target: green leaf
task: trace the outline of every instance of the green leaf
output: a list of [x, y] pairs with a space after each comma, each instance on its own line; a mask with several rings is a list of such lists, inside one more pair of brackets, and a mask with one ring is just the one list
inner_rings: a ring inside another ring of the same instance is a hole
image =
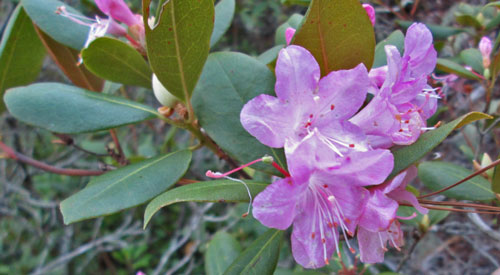
[[238, 257], [224, 273], [224, 275], [257, 274], [262, 275], [269, 274], [269, 275], [273, 274], [276, 267], [279, 256], [279, 252], [281, 244], [281, 240], [283, 235], [283, 231], [271, 229], [263, 234], [238, 256]]
[[285, 33], [287, 28], [293, 28], [297, 30], [299, 28], [302, 21], [304, 17], [303, 15], [295, 13], [284, 23], [279, 26], [276, 30], [275, 37], [275, 44], [278, 45], [286, 45], [286, 40]]
[[145, 203], [167, 189], [178, 181], [184, 174], [187, 170], [191, 159], [191, 151], [185, 150], [157, 157], [118, 169], [95, 178], [82, 190], [61, 202], [61, 210], [65, 224], [68, 224], [87, 219], [110, 214]]
[[453, 130], [478, 120], [483, 119], [489, 119], [492, 117], [483, 113], [475, 112], [471, 112], [456, 119], [434, 130], [425, 133], [421, 135], [417, 142], [416, 142], [411, 145], [392, 150], [394, 157], [394, 167], [392, 172], [389, 176], [390, 179], [395, 176], [425, 156], [429, 152], [442, 142]]
[[136, 50], [127, 44], [119, 40], [107, 37], [96, 38], [87, 48], [82, 51], [82, 58], [85, 65], [89, 70], [98, 76], [111, 81], [128, 85], [133, 85], [142, 86], [147, 88], [151, 88], [151, 81], [152, 73], [149, 66], [141, 54]]
[[214, 6], [212, 0], [171, 0], [165, 3], [157, 24], [152, 30], [148, 24], [150, 0], [143, 0], [143, 11], [148, 55], [151, 67], [164, 87], [172, 94], [188, 103], [202, 70], [209, 52], [210, 39], [214, 24]]
[[[427, 188], [433, 191], [436, 191], [452, 185], [473, 173], [473, 172], [460, 166], [450, 163], [435, 161], [430, 162], [423, 162], [418, 167], [418, 172], [419, 178]], [[494, 199], [495, 195], [491, 190], [491, 183], [480, 175], [479, 175], [451, 189], [441, 193], [447, 197], [461, 200], [484, 201]]]
[[[192, 103], [200, 124], [211, 138], [227, 153], [241, 163], [248, 163], [267, 154], [274, 157], [276, 161], [281, 161], [283, 166], [284, 158], [281, 150], [277, 151], [263, 145], [243, 128], [240, 121], [240, 112], [246, 102], [263, 93], [271, 94], [274, 89], [275, 78], [273, 74], [266, 66], [255, 59], [240, 53], [223, 52], [210, 54], [198, 84], [193, 95]], [[265, 171], [269, 173], [277, 172], [272, 166], [258, 162], [253, 168]]]
[[299, 45], [309, 50], [320, 64], [322, 75], [327, 75], [329, 72], [342, 69], [350, 69], [363, 62], [369, 71], [373, 62], [374, 56], [375, 40], [374, 29], [366, 12], [362, 7], [358, 0], [313, 0], [306, 14], [306, 17], [301, 27], [295, 35], [292, 44]]
[[220, 0], [215, 7], [215, 18], [213, 31], [210, 40], [210, 47], [213, 47], [220, 39], [229, 28], [231, 25], [234, 16], [235, 8], [235, 0]]
[[241, 247], [233, 236], [225, 232], [219, 231], [221, 232], [217, 232], [208, 245], [207, 251], [205, 255], [205, 271], [207, 275], [219, 275], [223, 273], [231, 264], [237, 257], [241, 252]]
[[94, 91], [100, 91], [104, 83], [103, 79], [99, 78], [92, 73], [84, 66], [78, 66], [79, 58], [79, 51], [70, 48], [54, 40], [37, 27], [35, 28], [47, 51], [55, 63], [74, 85], [86, 89]]
[[150, 107], [117, 97], [93, 92], [72, 86], [58, 83], [38, 83], [28, 86], [15, 88], [8, 90], [4, 97], [5, 102], [10, 113], [18, 119], [26, 123], [58, 133], [76, 133], [91, 132], [118, 127], [123, 125], [135, 123], [160, 116], [157, 112]]
[[284, 45], [278, 45], [264, 52], [257, 57], [257, 60], [264, 64], [268, 65], [269, 64], [276, 60], [280, 50], [284, 48]]
[[460, 57], [465, 64], [469, 66], [476, 72], [480, 74], [483, 74], [484, 68], [483, 69], [482, 57], [481, 53], [478, 49], [472, 48], [471, 48], [461, 51], [460, 56]]
[[81, 50], [85, 43], [90, 29], [88, 26], [81, 25], [57, 13], [56, 12], [59, 7], [64, 6], [68, 12], [77, 15], [83, 16], [80, 12], [62, 2], [55, 0], [22, 0], [22, 4], [27, 13], [36, 25], [53, 39], [62, 44], [76, 50]]
[[[31, 21], [23, 9], [21, 5], [18, 5], [12, 14], [4, 30], [0, 43], [0, 97], [4, 93], [6, 89], [17, 86], [28, 84], [36, 80], [42, 66], [45, 55], [45, 50], [43, 45], [40, 41]], [[0, 113], [4, 111], [6, 107], [0, 99]]]
[[[432, 34], [434, 39], [437, 40], [445, 40], [449, 37], [460, 33], [465, 31], [465, 29], [451, 27], [438, 25], [428, 24], [424, 24], [428, 27]], [[400, 26], [404, 28], [405, 30], [415, 22], [409, 21], [396, 20], [396, 23]]]
[[401, 54], [402, 55], [404, 51], [404, 38], [405, 40], [404, 34], [399, 30], [397, 30], [392, 33], [384, 40], [378, 43], [375, 48], [375, 55], [373, 65], [372, 67], [375, 68], [387, 65], [387, 58], [385, 50], [385, 46], [388, 45], [392, 45], [396, 46]]
[[[215, 180], [211, 181], [194, 183], [175, 188], [164, 193], [155, 198], [147, 206], [144, 216], [144, 227], [145, 229], [154, 214], [162, 208], [175, 203], [191, 201], [198, 202], [249, 202], [249, 197], [246, 188], [242, 183], [228, 180]], [[260, 182], [245, 181], [253, 197], [266, 188], [268, 184]]]
[[467, 14], [463, 14], [457, 13], [455, 16], [456, 21], [461, 25], [468, 27], [473, 27], [477, 29], [483, 28], [482, 27], [482, 26], [475, 16], [472, 16]]
[[444, 72], [449, 73], [455, 74], [461, 77], [468, 79], [476, 80], [480, 80], [480, 78], [459, 64], [456, 63], [450, 60], [445, 59], [441, 58], [438, 58], [436, 68]]

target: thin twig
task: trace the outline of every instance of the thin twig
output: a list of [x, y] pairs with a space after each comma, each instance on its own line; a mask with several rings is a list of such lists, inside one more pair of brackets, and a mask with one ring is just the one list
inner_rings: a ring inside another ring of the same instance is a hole
[[75, 176], [95, 176], [103, 174], [105, 171], [90, 170], [72, 169], [67, 169], [55, 167], [42, 162], [38, 161], [15, 151], [0, 141], [0, 149], [2, 149], [7, 156], [7, 157], [22, 163], [24, 163], [43, 170], [49, 172], [62, 175]]
[[493, 162], [489, 165], [477, 171], [461, 180], [454, 184], [447, 187], [431, 193], [417, 197], [420, 199], [435, 195], [441, 193], [461, 184], [476, 176], [477, 176], [490, 169], [500, 164], [500, 159]]
[[128, 160], [126, 158], [121, 146], [118, 138], [114, 129], [110, 129], [109, 131], [110, 133], [116, 148], [118, 152], [117, 161], [122, 165], [126, 165], [128, 164]]

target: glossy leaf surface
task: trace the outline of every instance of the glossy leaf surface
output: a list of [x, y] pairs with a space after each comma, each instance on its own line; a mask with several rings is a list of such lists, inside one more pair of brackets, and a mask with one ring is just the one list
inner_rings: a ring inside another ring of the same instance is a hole
[[93, 92], [72, 86], [58, 83], [38, 83], [27, 86], [15, 88], [8, 90], [4, 97], [5, 102], [10, 113], [18, 119], [26, 123], [58, 133], [77, 133], [90, 132], [113, 128], [154, 118], [160, 115], [153, 108], [118, 97]]
[[360, 63], [364, 63], [369, 71], [373, 63], [375, 44], [375, 40], [374, 29], [366, 12], [362, 7], [358, 0], [313, 0], [310, 5], [302, 25], [295, 35], [292, 44], [299, 45], [309, 50], [314, 56], [320, 65], [322, 75], [325, 75], [332, 71], [343, 69], [352, 69]]
[[68, 224], [82, 220], [110, 214], [141, 204], [151, 199], [167, 189], [179, 180], [186, 171], [191, 160], [191, 151], [184, 150], [150, 159], [118, 169], [95, 178], [82, 190], [68, 198], [61, 203], [61, 210], [64, 219], [64, 223]]
[[128, 85], [135, 85], [150, 88], [152, 73], [149, 66], [141, 54], [136, 50], [127, 44], [119, 40], [107, 37], [101, 37], [93, 41], [87, 48], [82, 51], [82, 56], [85, 66], [92, 72], [98, 76], [107, 80]]

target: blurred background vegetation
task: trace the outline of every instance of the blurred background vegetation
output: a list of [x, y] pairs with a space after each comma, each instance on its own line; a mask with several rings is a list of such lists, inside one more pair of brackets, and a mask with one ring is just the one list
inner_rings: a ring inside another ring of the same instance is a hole
[[[0, 159], [0, 274], [134, 274], [140, 270], [148, 274], [204, 274], [204, 256], [213, 234], [220, 230], [229, 232], [238, 242], [231, 247], [221, 247], [222, 251], [236, 251], [245, 247], [266, 229], [251, 217], [241, 218], [248, 205], [220, 204], [174, 204], [157, 214], [147, 229], [142, 231], [143, 206], [106, 217], [65, 226], [58, 208], [59, 202], [84, 187], [89, 179], [50, 174], [22, 164]], [[408, 274], [489, 274], [500, 267], [500, 241], [485, 235], [467, 215], [454, 214], [447, 217], [441, 214], [431, 228], [405, 226], [407, 243], [402, 253], [388, 253], [384, 264], [358, 268], [368, 274], [399, 271]], [[114, 163], [110, 157], [101, 157], [113, 144], [107, 134], [79, 135], [73, 137], [75, 146], [67, 146], [57, 143], [57, 138], [44, 129], [29, 127], [5, 113], [0, 116], [0, 136], [8, 145], [25, 154], [59, 167], [77, 167], [85, 169], [96, 169]], [[275, 46], [275, 30], [294, 13], [305, 14], [306, 6], [286, 4], [307, 1], [251, 0], [238, 0], [233, 24], [214, 50], [244, 52], [254, 57]], [[404, 19], [449, 26], [457, 25], [455, 16], [460, 3], [452, 0], [422, 1], [396, 1], [378, 0], [373, 2], [377, 12], [376, 36], [379, 42], [397, 28], [396, 19]], [[132, 162], [187, 147], [190, 136], [159, 121], [121, 128], [117, 131], [127, 156]], [[494, 141], [483, 138], [474, 126], [470, 126], [446, 142], [436, 150], [444, 158], [472, 168], [473, 148], [481, 143], [493, 157], [498, 154]], [[478, 82], [461, 81], [448, 90], [447, 109], [440, 114], [440, 119], [449, 120], [464, 112], [481, 108], [481, 91]], [[193, 172], [211, 169], [216, 171], [227, 170], [228, 166], [208, 151], [203, 149], [195, 152], [191, 169], [185, 177], [191, 179], [203, 179], [203, 175]], [[442, 47], [441, 55], [456, 56], [460, 50], [476, 46], [479, 36], [466, 32], [440, 42], [437, 46]], [[159, 107], [151, 92], [141, 88], [124, 88], [119, 85], [111, 84], [106, 87], [105, 92], [136, 99], [152, 106]], [[288, 241], [283, 246], [276, 274], [307, 274], [293, 262]], [[39, 81], [69, 82], [47, 56]], [[99, 13], [92, 0], [65, 0], [88, 16]], [[18, 2], [2, 0], [0, 4], [0, 33], [5, 27], [5, 23]], [[140, 10], [141, 0], [129, 0], [130, 5], [135, 12]], [[339, 263], [335, 262], [322, 270], [328, 272], [338, 271]], [[353, 258], [346, 256], [345, 265], [355, 265]], [[481, 5], [488, 1], [466, 1], [472, 5]], [[494, 224], [498, 228], [496, 217], [484, 217]]]

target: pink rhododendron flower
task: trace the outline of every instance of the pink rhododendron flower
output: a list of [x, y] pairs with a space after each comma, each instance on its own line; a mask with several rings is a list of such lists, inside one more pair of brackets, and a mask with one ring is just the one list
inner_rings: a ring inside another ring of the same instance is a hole
[[296, 29], [290, 27], [286, 29], [285, 34], [286, 44], [289, 45], [290, 45], [292, 39], [296, 31]]
[[336, 154], [342, 155], [340, 148], [351, 150], [368, 151], [368, 147], [361, 129], [347, 121], [362, 106], [370, 83], [366, 69], [362, 63], [353, 69], [332, 72], [320, 80], [320, 68], [313, 56], [304, 48], [292, 45], [280, 51], [276, 65], [276, 79], [275, 90], [277, 97], [264, 94], [258, 96], [251, 100], [243, 107], [240, 117], [243, 127], [263, 144], [276, 148], [285, 147], [285, 152], [306, 137], [312, 130], [317, 129], [322, 141]]
[[479, 49], [482, 55], [483, 61], [483, 67], [488, 69], [491, 63], [490, 56], [492, 52], [492, 41], [487, 36], [483, 36], [479, 43]]
[[362, 4], [363, 7], [367, 13], [373, 26], [375, 25], [376, 17], [375, 9], [371, 5], [367, 4]]
[[327, 264], [335, 250], [339, 256], [339, 231], [346, 238], [353, 235], [368, 198], [369, 193], [363, 186], [379, 184], [384, 181], [393, 168], [393, 157], [390, 151], [381, 149], [364, 152], [344, 150], [344, 158], [330, 152], [329, 146], [324, 143], [322, 135], [316, 129], [310, 133], [288, 154], [287, 161], [291, 177], [278, 180], [270, 185], [255, 198], [253, 205], [253, 216], [266, 226], [279, 229], [285, 229], [293, 224], [292, 243], [292, 251], [295, 259], [298, 263], [307, 268], [318, 268]]
[[396, 176], [392, 181], [370, 188], [370, 195], [363, 213], [359, 221], [358, 236], [357, 234], [360, 251], [361, 261], [365, 263], [374, 263], [383, 261], [387, 241], [394, 247], [398, 249], [404, 244], [402, 231], [400, 229], [399, 223], [396, 218], [406, 219], [407, 218], [397, 217], [396, 213], [400, 203], [408, 203], [412, 205], [422, 214], [427, 214], [428, 210], [420, 205], [414, 194], [405, 189], [408, 183], [417, 176], [417, 168], [413, 166]]
[[[359, 126], [369, 135], [372, 146], [386, 148], [394, 144], [407, 145], [416, 141], [426, 126], [426, 120], [435, 113], [437, 106], [437, 96], [427, 83], [427, 79], [434, 69], [437, 59], [437, 54], [432, 43], [432, 35], [424, 24], [415, 23], [408, 29], [405, 40], [405, 51], [402, 57], [396, 47], [391, 45], [384, 46], [387, 56], [387, 72], [384, 82], [370, 103], [354, 117], [350, 121]], [[380, 82], [379, 78], [373, 82]]]
[[263, 225], [284, 230], [293, 224], [292, 243], [293, 254], [297, 262], [307, 268], [317, 268], [325, 265], [335, 249], [338, 253], [339, 231], [346, 236], [353, 234], [364, 208], [369, 192], [363, 187], [382, 183], [393, 168], [393, 157], [390, 151], [382, 149], [373, 150], [367, 143], [367, 137], [360, 128], [347, 121], [363, 104], [370, 83], [366, 69], [362, 64], [351, 70], [335, 71], [320, 79], [320, 68], [313, 56], [304, 48], [297, 46], [290, 46], [280, 51], [276, 66], [276, 82], [275, 89], [277, 97], [263, 94], [249, 101], [243, 108], [241, 114], [241, 123], [246, 130], [264, 144], [273, 147], [285, 147], [289, 172], [291, 176], [276, 181], [270, 185], [255, 198], [253, 214]]

